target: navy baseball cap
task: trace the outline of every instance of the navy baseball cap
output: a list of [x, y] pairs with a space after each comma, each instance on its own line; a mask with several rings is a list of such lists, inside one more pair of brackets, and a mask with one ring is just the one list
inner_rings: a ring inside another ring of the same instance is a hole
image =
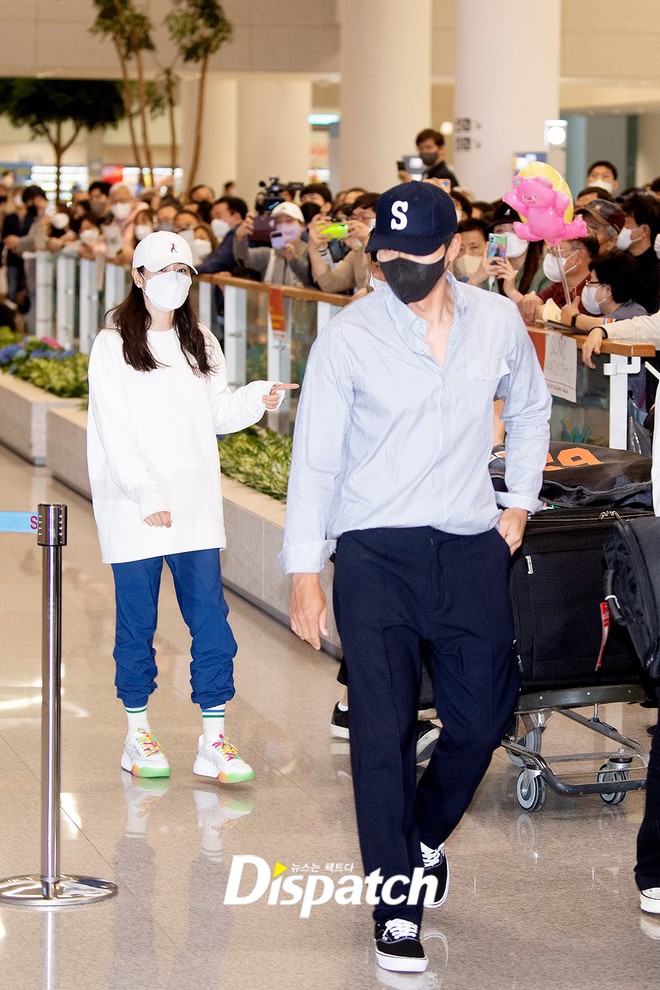
[[456, 233], [457, 227], [456, 209], [449, 195], [432, 182], [413, 181], [397, 185], [381, 195], [376, 208], [376, 221], [365, 250], [374, 255], [379, 249], [388, 249], [414, 255], [425, 256], [433, 253]]

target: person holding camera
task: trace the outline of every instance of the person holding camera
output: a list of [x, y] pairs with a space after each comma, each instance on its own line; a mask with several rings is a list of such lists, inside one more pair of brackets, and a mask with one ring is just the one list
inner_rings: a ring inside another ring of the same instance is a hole
[[[447, 166], [445, 162], [445, 139], [442, 133], [432, 128], [427, 128], [419, 132], [415, 140], [417, 150], [425, 169], [423, 175], [423, 179], [449, 179], [452, 191], [459, 183], [457, 177]], [[412, 176], [403, 169], [399, 169], [399, 177], [402, 182], [410, 181]]]
[[[305, 229], [304, 216], [298, 206], [290, 202], [281, 202], [267, 216], [273, 224], [261, 234], [258, 221], [264, 216], [254, 212], [248, 213], [245, 219], [236, 229], [233, 246], [235, 262], [257, 271], [261, 276], [262, 281], [272, 284], [300, 288], [311, 288], [313, 284], [310, 269], [307, 244], [301, 239]], [[255, 239], [255, 235], [269, 237], [263, 246], [250, 246], [248, 242]]]
[[[320, 214], [314, 217], [309, 227], [309, 256], [312, 274], [321, 291], [339, 293], [365, 289], [369, 284], [371, 274], [368, 257], [364, 250], [375, 222], [377, 204], [379, 197], [377, 193], [365, 193], [356, 199], [348, 219], [345, 223], [338, 222]], [[333, 263], [328, 244], [331, 238], [344, 240], [350, 250], [342, 260]]]

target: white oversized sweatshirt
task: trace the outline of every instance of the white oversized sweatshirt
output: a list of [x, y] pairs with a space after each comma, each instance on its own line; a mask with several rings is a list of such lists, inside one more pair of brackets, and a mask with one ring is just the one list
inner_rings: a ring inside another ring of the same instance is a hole
[[[150, 372], [138, 372], [124, 361], [120, 334], [114, 329], [102, 329], [94, 341], [89, 362], [89, 409], [87, 443], [88, 469], [103, 561], [110, 564], [203, 549], [222, 548], [226, 545], [222, 506], [220, 471], [216, 434], [236, 432], [260, 420], [265, 410], [262, 399], [273, 383], [257, 381], [232, 391], [228, 388], [225, 358], [216, 339], [203, 327], [213, 372], [205, 377], [184, 354], [175, 331], [148, 331], [149, 348], [161, 366]], [[151, 527], [143, 521], [150, 513], [170, 511], [172, 527]]]

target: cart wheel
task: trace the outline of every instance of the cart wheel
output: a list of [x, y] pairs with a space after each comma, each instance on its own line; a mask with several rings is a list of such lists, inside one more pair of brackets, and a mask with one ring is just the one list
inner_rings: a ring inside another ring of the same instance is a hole
[[[520, 745], [529, 751], [540, 752], [542, 741], [542, 728], [536, 727], [525, 735], [515, 740]], [[507, 754], [511, 762], [515, 767], [520, 768], [524, 767], [524, 762], [523, 758], [507, 750]]]
[[517, 780], [516, 791], [516, 795], [519, 805], [526, 811], [532, 812], [539, 810], [544, 806], [547, 795], [547, 785], [541, 774], [530, 778], [523, 769]]
[[[624, 770], [612, 770], [609, 763], [605, 763], [600, 769], [597, 780], [602, 783], [627, 780], [629, 777], [629, 772]], [[626, 797], [626, 791], [622, 791], [611, 793], [602, 793], [600, 796], [603, 802], [611, 806], [620, 804]]]

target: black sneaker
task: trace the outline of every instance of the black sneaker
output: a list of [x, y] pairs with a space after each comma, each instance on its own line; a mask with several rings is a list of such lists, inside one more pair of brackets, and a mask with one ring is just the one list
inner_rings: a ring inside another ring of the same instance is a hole
[[419, 720], [417, 726], [416, 761], [418, 765], [429, 760], [433, 752], [435, 745], [440, 733], [439, 729], [431, 720]]
[[447, 898], [449, 889], [449, 872], [447, 858], [445, 854], [444, 843], [435, 849], [431, 849], [420, 842], [425, 877], [431, 876], [435, 878], [437, 882], [436, 894], [431, 900], [428, 892], [424, 901], [424, 907], [431, 909], [439, 908], [444, 904]]
[[338, 738], [349, 739], [349, 733], [348, 710], [344, 711], [340, 710], [338, 702], [334, 708], [331, 720], [331, 736]]
[[376, 960], [379, 966], [386, 970], [397, 972], [407, 972], [420, 973], [426, 970], [428, 961], [421, 943], [419, 933], [419, 926], [413, 922], [397, 918], [381, 923], [376, 923], [374, 939]]

